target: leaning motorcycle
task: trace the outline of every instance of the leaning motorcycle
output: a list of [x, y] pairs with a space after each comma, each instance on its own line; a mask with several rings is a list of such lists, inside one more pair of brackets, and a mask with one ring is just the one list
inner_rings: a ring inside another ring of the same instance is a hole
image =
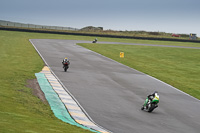
[[159, 95], [156, 93], [154, 98], [151, 100], [147, 97], [147, 99], [145, 101], [143, 106], [142, 106], [141, 110], [146, 110], [148, 112], [152, 112], [154, 109], [158, 107], [159, 99]]
[[97, 39], [96, 39], [92, 41], [92, 43], [96, 43], [97, 41]]

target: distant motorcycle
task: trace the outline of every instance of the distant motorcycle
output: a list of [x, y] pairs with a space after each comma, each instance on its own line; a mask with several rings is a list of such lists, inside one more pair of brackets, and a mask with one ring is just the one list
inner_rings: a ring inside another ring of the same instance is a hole
[[69, 67], [70, 63], [68, 59], [66, 58], [65, 58], [62, 63], [63, 65], [64, 71], [66, 72]]
[[146, 99], [141, 109], [142, 110], [144, 110], [148, 112], [152, 112], [154, 109], [158, 107], [159, 100], [159, 96], [158, 93], [153, 94], [155, 95], [152, 99], [152, 101], [148, 96]]
[[96, 43], [97, 41], [97, 39], [96, 39], [92, 41], [92, 43]]

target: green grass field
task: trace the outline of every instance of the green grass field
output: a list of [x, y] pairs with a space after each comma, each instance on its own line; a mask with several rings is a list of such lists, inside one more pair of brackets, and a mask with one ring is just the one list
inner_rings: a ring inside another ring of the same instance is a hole
[[[32, 33], [24, 32], [4, 31], [0, 30], [0, 63], [1, 61], [0, 70], [0, 119], [1, 117], [0, 126], [0, 132], [5, 133], [15, 132], [16, 133], [28, 132], [35, 133], [42, 133], [46, 132], [51, 133], [55, 132], [84, 133], [91, 132], [65, 123], [57, 119], [53, 114], [48, 104], [43, 103], [42, 101], [32, 94], [32, 89], [25, 87], [28, 79], [35, 79], [34, 74], [40, 72], [44, 64], [39, 56], [29, 41], [29, 39], [58, 39], [81, 40], [93, 40], [94, 37], [77, 36], [69, 35], [58, 35], [52, 34]], [[199, 62], [199, 50], [187, 49], [165, 48], [156, 47], [109, 45], [96, 45], [82, 44], [92, 49], [127, 65], [135, 68], [167, 82], [172, 85], [198, 98], [199, 98], [199, 70], [200, 65]], [[129, 39], [101, 38], [98, 38], [99, 41], [104, 41], [123, 42], [156, 44], [199, 47], [200, 44], [194, 43], [163, 42], [159, 41], [153, 41]], [[125, 57], [123, 60], [118, 58], [119, 54], [122, 50], [125, 52]], [[175, 74], [173, 69], [178, 70]], [[162, 73], [164, 69], [166, 72]]]

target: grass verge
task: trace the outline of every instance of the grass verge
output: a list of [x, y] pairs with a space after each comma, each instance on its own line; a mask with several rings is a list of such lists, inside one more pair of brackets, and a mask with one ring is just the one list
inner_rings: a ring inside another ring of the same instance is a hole
[[[94, 44], [79, 44], [79, 45], [101, 54], [119, 62], [152, 76], [165, 82], [191, 95], [199, 99], [200, 99], [200, 86], [199, 88], [200, 79], [199, 74], [200, 76], [200, 50], [198, 49], [173, 48], [163, 47], [141, 46], [124, 45]], [[119, 58], [120, 51], [125, 53], [125, 58]]]
[[[48, 38], [46, 34], [32, 34], [20, 32], [12, 32], [0, 31], [0, 63], [1, 61], [0, 70], [0, 119], [0, 133], [12, 133], [10, 132], [18, 133], [28, 132], [35, 133], [56, 133], [54, 132], [62, 133], [66, 132], [71, 133], [90, 133], [90, 131], [74, 126], [65, 123], [55, 117], [51, 110], [49, 105], [42, 102], [42, 101], [32, 94], [31, 88], [25, 87], [28, 79], [33, 79], [35, 78], [34, 74], [41, 71], [43, 67], [44, 63], [28, 40], [30, 38]], [[53, 38], [51, 34], [49, 38]], [[61, 36], [60, 39], [65, 38]]]

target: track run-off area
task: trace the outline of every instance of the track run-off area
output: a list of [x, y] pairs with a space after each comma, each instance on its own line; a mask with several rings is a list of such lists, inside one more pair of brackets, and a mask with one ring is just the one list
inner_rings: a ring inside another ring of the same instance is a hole
[[[199, 133], [200, 129], [200, 101], [193, 97], [157, 79], [126, 66], [106, 57], [75, 44], [78, 43], [92, 43], [88, 41], [66, 40], [40, 39], [30, 39], [31, 42], [41, 55], [45, 62], [69, 92], [71, 93], [87, 116], [100, 126], [114, 133], [147, 133], [151, 132], [156, 133]], [[147, 95], [155, 91], [159, 91], [160, 99], [159, 107], [151, 113], [139, 110], [141, 107]], [[71, 63], [68, 72], [64, 72], [61, 63], [64, 57], [68, 57]], [[123, 43], [102, 42], [98, 43], [117, 44], [121, 44]], [[128, 45], [142, 45], [140, 44], [125, 44]], [[194, 48], [194, 47], [181, 47], [184, 48]], [[164, 46], [167, 47], [175, 47], [173, 46]], [[196, 50], [200, 48], [196, 47]]]

